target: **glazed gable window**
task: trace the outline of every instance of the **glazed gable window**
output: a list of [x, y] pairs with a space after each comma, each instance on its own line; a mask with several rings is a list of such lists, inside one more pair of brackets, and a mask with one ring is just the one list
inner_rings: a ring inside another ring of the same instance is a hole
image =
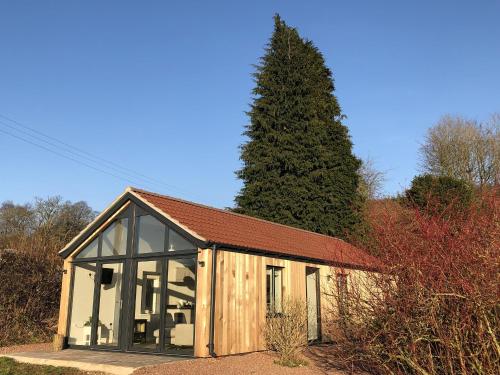
[[267, 313], [271, 314], [282, 313], [282, 294], [283, 284], [282, 269], [281, 267], [267, 266], [266, 269], [266, 295]]

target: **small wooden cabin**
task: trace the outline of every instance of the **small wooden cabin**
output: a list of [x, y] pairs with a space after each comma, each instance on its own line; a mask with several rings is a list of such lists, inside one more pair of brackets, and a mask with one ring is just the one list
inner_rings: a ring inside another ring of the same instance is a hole
[[342, 289], [348, 277], [373, 270], [374, 259], [358, 249], [339, 239], [133, 188], [129, 188], [119, 197], [60, 252], [64, 264], [58, 333], [69, 347], [203, 357], [256, 351], [265, 349], [262, 331], [268, 311], [279, 312], [284, 296], [301, 298], [308, 306], [308, 340], [315, 341], [322, 340], [321, 321], [325, 314], [326, 295], [322, 291], [322, 284], [330, 284]]

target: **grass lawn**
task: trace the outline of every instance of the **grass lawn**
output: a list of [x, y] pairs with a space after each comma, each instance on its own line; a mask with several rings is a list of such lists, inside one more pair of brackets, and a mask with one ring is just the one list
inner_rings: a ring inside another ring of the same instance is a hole
[[86, 373], [73, 368], [59, 367], [40, 365], [35, 365], [23, 363], [18, 362], [10, 358], [0, 357], [0, 375], [81, 375]]

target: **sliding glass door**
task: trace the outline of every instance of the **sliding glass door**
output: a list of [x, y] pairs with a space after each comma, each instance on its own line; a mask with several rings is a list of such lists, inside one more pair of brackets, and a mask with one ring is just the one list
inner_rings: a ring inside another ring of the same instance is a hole
[[129, 338], [130, 350], [144, 352], [162, 352], [181, 355], [192, 355], [194, 343], [195, 299], [196, 279], [196, 257], [182, 258], [163, 257], [154, 259], [136, 260], [134, 267], [135, 271], [132, 310], [131, 333]]
[[75, 346], [90, 346], [92, 343], [92, 327], [93, 305], [95, 283], [95, 279], [97, 272], [97, 267], [96, 263], [80, 263], [74, 267], [73, 276], [72, 307], [69, 314], [70, 320], [68, 335], [68, 344]]
[[116, 263], [105, 263], [100, 265], [100, 275], [98, 285], [98, 293], [99, 299], [97, 308], [96, 335], [96, 345], [104, 347], [119, 347], [121, 313], [122, 309], [122, 292], [124, 269], [124, 265], [121, 261]]
[[132, 304], [133, 306], [132, 336], [130, 337], [132, 344], [132, 349], [139, 351], [159, 351], [160, 346], [161, 310], [161, 302], [164, 259], [151, 260], [136, 261], [135, 284], [135, 296]]
[[168, 269], [166, 302], [165, 317], [165, 331], [164, 348], [167, 353], [189, 355], [193, 355], [194, 337], [195, 309], [196, 271], [196, 260], [193, 258], [177, 258], [168, 260]]

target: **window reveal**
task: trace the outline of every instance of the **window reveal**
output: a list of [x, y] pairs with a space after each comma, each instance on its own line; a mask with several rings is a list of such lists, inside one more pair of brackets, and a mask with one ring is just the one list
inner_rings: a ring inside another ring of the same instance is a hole
[[267, 266], [266, 269], [266, 296], [267, 312], [270, 314], [282, 313], [282, 289], [283, 285], [282, 278], [282, 267]]

